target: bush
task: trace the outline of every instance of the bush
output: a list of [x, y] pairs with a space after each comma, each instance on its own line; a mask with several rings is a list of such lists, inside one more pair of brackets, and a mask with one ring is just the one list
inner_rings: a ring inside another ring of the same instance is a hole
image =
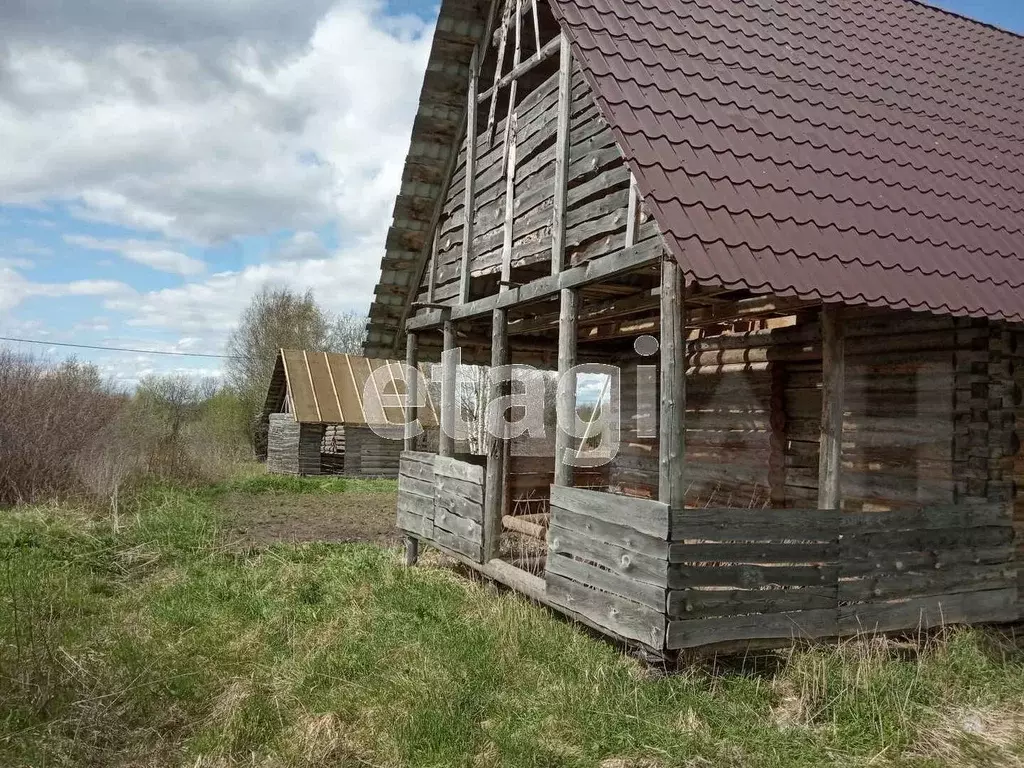
[[0, 350], [0, 504], [8, 504], [73, 493], [81, 489], [80, 467], [97, 445], [97, 440], [113, 423], [129, 399], [104, 383], [95, 367], [70, 360], [55, 367], [47, 366], [32, 358]]

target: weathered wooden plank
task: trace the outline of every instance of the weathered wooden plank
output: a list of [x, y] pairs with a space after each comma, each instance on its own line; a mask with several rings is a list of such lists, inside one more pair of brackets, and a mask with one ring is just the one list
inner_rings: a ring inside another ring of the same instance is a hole
[[457, 515], [482, 523], [483, 519], [483, 506], [481, 502], [468, 499], [460, 494], [452, 492], [439, 483], [434, 496], [435, 509], [443, 509]]
[[471, 559], [475, 562], [482, 562], [482, 548], [479, 541], [471, 541], [438, 527], [434, 527], [431, 539], [438, 544], [443, 547], [463, 555]]
[[822, 587], [741, 590], [733, 589], [710, 590], [706, 589], [673, 590], [668, 592], [667, 610], [669, 617], [687, 619], [716, 616], [732, 616], [750, 614], [770, 614], [809, 610], [837, 609], [837, 589], [827, 585]]
[[673, 510], [672, 539], [680, 541], [690, 539], [713, 541], [779, 541], [783, 540], [831, 542], [839, 535], [841, 513], [836, 511], [818, 510], [777, 510], [708, 508]]
[[840, 517], [840, 533], [845, 536], [903, 530], [923, 530], [1011, 525], [1010, 512], [1001, 504], [961, 504], [957, 505], [938, 505], [910, 511], [870, 513], [846, 513]]
[[404, 447], [405, 451], [414, 451], [417, 437], [414, 426], [418, 416], [418, 392], [419, 376], [408, 374], [418, 371], [418, 335], [414, 333], [407, 333], [406, 348], [406, 399]]
[[840, 573], [838, 565], [804, 565], [770, 566], [745, 564], [725, 565], [709, 565], [673, 564], [668, 571], [668, 585], [674, 589], [684, 589], [700, 587], [727, 587], [753, 589], [769, 586], [784, 586], [807, 587], [835, 584]]
[[551, 486], [551, 507], [595, 518], [602, 521], [632, 528], [639, 532], [666, 541], [669, 535], [669, 506], [663, 503], [650, 501], [583, 489]]
[[660, 612], [664, 611], [666, 596], [665, 588], [626, 577], [567, 556], [550, 556], [547, 561], [547, 573], [561, 576], [581, 584], [620, 596], [641, 604]]
[[831, 543], [732, 542], [728, 543], [672, 543], [669, 547], [669, 562], [688, 563], [735, 563], [758, 564], [804, 564], [830, 562], [837, 560], [839, 549], [838, 542]]
[[408, 460], [403, 458], [400, 463], [399, 474], [427, 482], [432, 484], [434, 480], [433, 464]]
[[670, 546], [668, 542], [641, 532], [630, 526], [611, 523], [588, 514], [574, 512], [553, 506], [549, 523], [570, 530], [579, 531], [598, 541], [611, 543], [656, 559], [668, 560]]
[[667, 628], [666, 647], [672, 649], [694, 648], [713, 643], [729, 641], [774, 639], [810, 639], [824, 637], [836, 637], [839, 633], [837, 613], [833, 608], [782, 613], [744, 615], [682, 621], [670, 621]]
[[443, 492], [454, 495], [467, 500], [478, 505], [483, 505], [483, 486], [479, 484], [439, 474], [435, 474], [435, 487], [439, 492]]
[[398, 494], [397, 504], [397, 508], [402, 511], [428, 518], [432, 518], [434, 514], [434, 498], [420, 495], [405, 491]]
[[[436, 476], [449, 478], [465, 482], [475, 486], [482, 486], [484, 479], [484, 467], [466, 462], [450, 457], [438, 457], [434, 461], [434, 471]], [[482, 496], [472, 495], [467, 491], [466, 496], [482, 501]]]
[[405, 474], [400, 474], [399, 479], [398, 488], [400, 496], [404, 492], [410, 493], [426, 497], [433, 497], [434, 493], [434, 484], [428, 481], [419, 479]]
[[482, 543], [482, 527], [480, 523], [469, 518], [464, 517], [440, 507], [436, 510], [433, 520], [434, 528], [441, 528], [451, 533], [459, 536], [471, 542]]
[[952, 624], [1011, 621], [1017, 619], [1017, 589], [1011, 588], [925, 597], [898, 602], [859, 603], [840, 607], [838, 614], [838, 626], [842, 635], [928, 628]]
[[594, 539], [584, 533], [567, 529], [552, 524], [548, 531], [548, 546], [552, 555], [568, 555], [580, 557], [610, 570], [625, 577], [663, 587], [667, 584], [669, 566], [667, 560], [652, 557], [615, 544]]
[[946, 571], [875, 574], [862, 578], [840, 580], [838, 588], [838, 600], [844, 603], [863, 602], [938, 595], [1006, 588], [1016, 586], [1017, 570], [1013, 562], [993, 565], [965, 565]]
[[562, 606], [589, 619], [601, 627], [606, 627], [617, 635], [639, 641], [656, 649], [662, 648], [664, 643], [666, 619], [664, 614], [648, 607], [612, 594], [584, 586], [556, 574], [546, 576], [548, 601], [557, 607]]
[[433, 523], [432, 519], [399, 508], [397, 515], [396, 525], [400, 529], [427, 540], [433, 539]]
[[441, 457], [453, 457], [455, 450], [455, 428], [457, 389], [457, 379], [458, 357], [455, 324], [450, 316], [450, 312], [446, 312], [446, 317], [443, 323], [443, 340], [441, 402], [441, 428], [439, 442], [439, 452]]
[[859, 557], [846, 559], [842, 566], [843, 577], [854, 577], [860, 575], [887, 573], [898, 573], [925, 570], [937, 571], [967, 564], [999, 564], [1011, 561], [1015, 555], [1015, 548], [1009, 544], [995, 547], [980, 548], [963, 546], [953, 550], [918, 552], [881, 552], [871, 556], [865, 554]]
[[897, 554], [905, 552], [953, 550], [964, 548], [974, 548], [985, 549], [1011, 543], [1014, 535], [1013, 527], [1008, 526], [981, 528], [942, 528], [906, 531], [888, 531], [843, 537], [840, 547], [840, 554], [843, 561], [867, 557], [874, 558], [883, 557], [889, 553]]

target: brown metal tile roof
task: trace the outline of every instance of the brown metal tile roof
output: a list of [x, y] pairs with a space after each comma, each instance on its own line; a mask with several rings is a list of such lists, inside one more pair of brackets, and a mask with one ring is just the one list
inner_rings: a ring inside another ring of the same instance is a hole
[[[265, 412], [274, 412], [283, 405], [285, 391], [291, 396], [292, 412], [299, 423], [338, 424], [353, 426], [404, 424], [403, 408], [389, 404], [394, 401], [389, 395], [405, 394], [404, 363], [392, 360], [372, 359], [352, 355], [296, 350], [281, 350], [276, 363]], [[419, 417], [424, 428], [438, 425], [436, 410], [427, 388], [424, 393], [426, 405], [419, 409]], [[371, 381], [371, 374], [380, 369], [387, 370]]]
[[792, 296], [1024, 321], [1024, 38], [908, 0], [552, 0], [600, 106], [637, 178], [638, 186], [685, 273], [698, 282]]

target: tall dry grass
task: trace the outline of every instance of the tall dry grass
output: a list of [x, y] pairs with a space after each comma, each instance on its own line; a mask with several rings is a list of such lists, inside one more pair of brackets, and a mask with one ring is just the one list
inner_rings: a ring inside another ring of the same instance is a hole
[[243, 431], [238, 427], [238, 398], [208, 382], [194, 382], [180, 376], [146, 379], [134, 393], [123, 392], [102, 379], [96, 367], [70, 360], [54, 365], [40, 359], [0, 350], [0, 505], [37, 502], [49, 499], [88, 496], [110, 505], [116, 522], [124, 489], [143, 481], [207, 482], [223, 480], [252, 458]]
[[98, 449], [98, 439], [107, 431], [126, 405], [128, 398], [104, 383], [95, 367], [69, 361], [53, 367], [33, 358], [0, 350], [0, 504], [36, 501], [45, 498], [76, 493], [82, 489], [80, 469], [86, 457]]

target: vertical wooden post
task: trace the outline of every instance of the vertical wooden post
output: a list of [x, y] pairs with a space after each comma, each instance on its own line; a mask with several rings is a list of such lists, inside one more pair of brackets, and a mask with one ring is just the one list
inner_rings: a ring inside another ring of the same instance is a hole
[[578, 294], [576, 289], [562, 289], [560, 295], [560, 311], [558, 345], [558, 371], [559, 377], [556, 401], [556, 413], [557, 417], [555, 447], [555, 469], [554, 484], [560, 486], [571, 486], [573, 482], [574, 468], [568, 462], [570, 451], [570, 431], [575, 423], [576, 413], [576, 376], [570, 373], [577, 363], [578, 307]]
[[464, 215], [463, 237], [460, 279], [460, 303], [468, 303], [470, 294], [470, 267], [474, 232], [476, 168], [476, 155], [477, 91], [480, 60], [480, 48], [479, 44], [474, 47], [471, 59], [466, 117], [466, 133]]
[[418, 540], [414, 537], [408, 535], [405, 539], [406, 548], [405, 555], [405, 564], [408, 568], [416, 565], [418, 561]]
[[634, 175], [630, 173], [630, 183], [627, 207], [627, 217], [625, 237], [625, 247], [629, 248], [635, 245], [637, 240], [637, 231], [639, 223], [639, 196]]
[[664, 255], [662, 266], [661, 295], [661, 361], [660, 380], [661, 398], [659, 440], [659, 501], [668, 504], [674, 510], [683, 510], [686, 484], [684, 472], [687, 352], [685, 326], [684, 283], [681, 270], [673, 255]]
[[484, 562], [498, 557], [500, 552], [500, 542], [506, 480], [506, 462], [504, 418], [490, 404], [505, 395], [505, 370], [509, 363], [509, 354], [506, 309], [495, 309], [492, 314], [492, 330], [491, 367], [488, 373], [488, 424], [486, 443], [487, 447], [483, 517], [483, 536]]
[[551, 235], [551, 274], [557, 274], [563, 269], [565, 246], [565, 215], [567, 203], [567, 180], [569, 163], [572, 71], [572, 55], [568, 37], [562, 31], [560, 39], [559, 91], [557, 113], [557, 132], [555, 156], [554, 194]]
[[839, 509], [841, 504], [841, 455], [845, 385], [844, 336], [839, 306], [825, 306], [821, 314], [822, 352], [822, 410], [819, 452], [819, 484], [818, 507], [824, 510]]
[[406, 358], [406, 424], [404, 438], [404, 450], [409, 451], [415, 450], [416, 436], [414, 430], [414, 423], [418, 415], [418, 409], [417, 405], [418, 399], [418, 335], [414, 333], [407, 333]]
[[441, 456], [453, 457], [455, 453], [455, 430], [457, 362], [455, 353], [456, 343], [455, 324], [449, 317], [443, 320], [442, 388], [441, 399], [441, 432], [439, 442], [439, 452]]

